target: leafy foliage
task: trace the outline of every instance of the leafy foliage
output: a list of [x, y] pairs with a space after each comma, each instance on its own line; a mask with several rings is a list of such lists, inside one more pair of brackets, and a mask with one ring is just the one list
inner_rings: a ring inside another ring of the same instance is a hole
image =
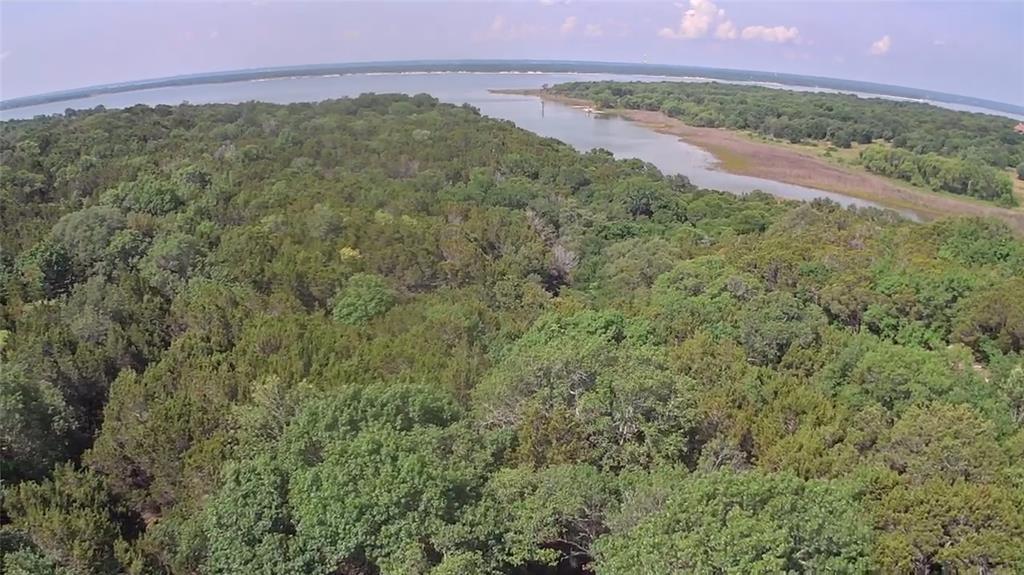
[[[827, 202], [789, 204], [760, 193], [739, 197], [698, 189], [637, 160], [617, 160], [602, 150], [585, 153], [425, 96], [368, 95], [316, 104], [244, 104], [95, 110], [4, 124], [0, 139], [0, 428], [4, 495], [0, 543], [5, 573], [496, 573], [1020, 571], [1024, 566], [1024, 431], [1024, 245], [999, 223], [968, 218], [918, 225], [878, 210], [847, 210]], [[952, 156], [991, 119], [953, 116], [949, 148], [913, 151]], [[893, 104], [892, 138], [914, 136], [919, 108]], [[791, 106], [739, 90], [738, 107]]]

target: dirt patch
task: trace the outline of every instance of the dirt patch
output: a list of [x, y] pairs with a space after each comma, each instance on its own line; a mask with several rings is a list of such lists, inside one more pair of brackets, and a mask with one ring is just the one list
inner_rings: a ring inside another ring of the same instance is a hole
[[[998, 207], [981, 201], [915, 189], [901, 183], [851, 167], [837, 165], [815, 155], [814, 147], [807, 152], [785, 145], [756, 141], [744, 134], [723, 129], [694, 127], [656, 111], [628, 110], [607, 111], [660, 132], [676, 136], [686, 142], [711, 152], [719, 160], [719, 168], [727, 172], [773, 180], [838, 193], [871, 201], [891, 208], [911, 210], [927, 220], [956, 215], [967, 215], [991, 217], [1005, 221], [1018, 233], [1024, 235], [1024, 211]], [[537, 96], [552, 101], [579, 107], [593, 107], [593, 102], [548, 93], [541, 90], [508, 90], [495, 92]]]

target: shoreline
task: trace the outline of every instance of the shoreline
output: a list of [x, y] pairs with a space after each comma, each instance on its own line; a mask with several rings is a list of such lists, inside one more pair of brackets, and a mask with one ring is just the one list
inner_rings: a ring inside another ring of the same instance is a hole
[[[991, 217], [1006, 222], [1017, 234], [1024, 235], [1024, 211], [1009, 209], [974, 200], [914, 188], [875, 174], [827, 161], [815, 155], [777, 144], [755, 140], [742, 133], [716, 128], [701, 128], [688, 125], [659, 111], [612, 109], [600, 113], [618, 116], [660, 133], [674, 136], [715, 156], [717, 169], [734, 174], [762, 178], [826, 191], [873, 202], [891, 209], [913, 211], [926, 221], [957, 215]], [[595, 108], [594, 103], [588, 100], [553, 94], [542, 89], [492, 90], [496, 93], [532, 96], [568, 106]]]
[[566, 60], [455, 59], [451, 60], [412, 60], [341, 62], [211, 71], [79, 87], [38, 94], [31, 94], [0, 100], [0, 111], [51, 103], [72, 101], [104, 94], [129, 92], [143, 89], [294, 77], [298, 78], [373, 73], [510, 73], [543, 74], [555, 73], [604, 74], [659, 77], [684, 81], [695, 79], [759, 85], [771, 88], [788, 88], [832, 91], [870, 98], [881, 97], [952, 109], [968, 109], [973, 112], [1006, 116], [1015, 119], [1024, 119], [1024, 107], [988, 99], [915, 88], [844, 79], [760, 71], [663, 64]]

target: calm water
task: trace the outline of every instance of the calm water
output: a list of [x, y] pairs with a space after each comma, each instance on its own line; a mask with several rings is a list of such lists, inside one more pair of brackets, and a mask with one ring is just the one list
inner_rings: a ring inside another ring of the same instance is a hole
[[405, 73], [289, 78], [229, 83], [182, 86], [111, 94], [9, 110], [0, 113], [1, 119], [26, 118], [41, 114], [61, 113], [67, 108], [84, 109], [102, 105], [108, 108], [120, 108], [137, 104], [232, 103], [254, 100], [275, 103], [309, 102], [368, 93], [428, 93], [443, 101], [457, 104], [468, 103], [480, 109], [483, 114], [512, 121], [519, 126], [543, 136], [557, 138], [582, 151], [603, 147], [619, 158], [639, 158], [657, 166], [664, 174], [685, 174], [696, 186], [741, 194], [759, 190], [787, 199], [805, 200], [827, 198], [844, 205], [881, 207], [875, 203], [834, 193], [758, 178], [736, 175], [717, 170], [715, 157], [699, 148], [619, 118], [594, 116], [576, 108], [548, 102], [543, 104], [536, 97], [494, 94], [488, 90], [507, 88], [538, 88], [545, 84], [587, 80], [664, 81], [663, 77], [621, 76], [597, 74], [493, 73]]

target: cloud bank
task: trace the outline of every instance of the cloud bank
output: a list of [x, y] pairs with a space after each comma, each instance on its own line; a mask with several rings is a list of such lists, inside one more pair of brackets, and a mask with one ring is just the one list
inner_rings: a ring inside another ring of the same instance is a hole
[[712, 0], [689, 0], [689, 8], [684, 11], [680, 22], [677, 28], [664, 27], [657, 32], [659, 36], [671, 39], [698, 39], [707, 37], [713, 33], [714, 38], [722, 40], [731, 40], [739, 38], [744, 40], [777, 43], [800, 43], [801, 37], [797, 27], [755, 25], [747, 26], [740, 31], [723, 9], [718, 7]]
[[776, 26], [770, 27], [758, 25], [744, 28], [741, 35], [744, 40], [759, 40], [767, 42], [779, 43], [796, 42], [799, 38], [799, 30], [795, 27]]
[[731, 25], [723, 9], [719, 9], [711, 0], [689, 0], [690, 9], [684, 11], [678, 29], [662, 28], [659, 32], [660, 36], [676, 39], [695, 39], [707, 36], [712, 23], [720, 21]]

